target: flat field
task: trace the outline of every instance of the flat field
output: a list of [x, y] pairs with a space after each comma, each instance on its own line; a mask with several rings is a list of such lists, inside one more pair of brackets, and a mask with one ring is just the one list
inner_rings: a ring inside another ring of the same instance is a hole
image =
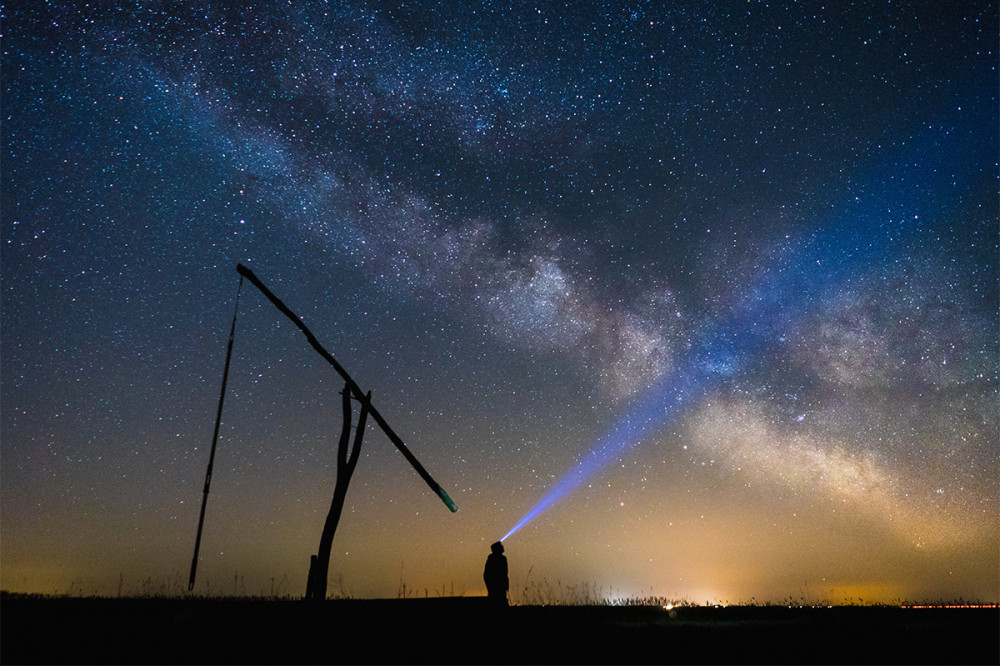
[[32, 663], [171, 664], [419, 663], [506, 664], [654, 663], [663, 664], [723, 663], [800, 664], [1000, 664], [1000, 609], [860, 607], [809, 608], [761, 606], [664, 608], [648, 606], [518, 606], [495, 612], [481, 598], [446, 598], [387, 600], [338, 600], [317, 603], [291, 600], [58, 598], [5, 595], [0, 600], [0, 661], [4, 664]]

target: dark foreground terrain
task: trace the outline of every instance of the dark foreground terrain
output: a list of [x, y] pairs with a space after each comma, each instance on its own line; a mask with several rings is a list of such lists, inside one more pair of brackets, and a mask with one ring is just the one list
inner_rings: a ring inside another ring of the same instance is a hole
[[466, 598], [308, 602], [300, 601], [173, 599], [88, 599], [3, 596], [0, 611], [0, 660], [4, 664], [33, 663], [166, 663], [170, 664], [419, 663], [680, 663], [866, 663], [1000, 664], [1000, 609], [911, 609], [862, 607], [798, 608], [770, 607], [680, 608], [669, 612], [659, 607], [524, 606], [493, 613], [482, 599]]

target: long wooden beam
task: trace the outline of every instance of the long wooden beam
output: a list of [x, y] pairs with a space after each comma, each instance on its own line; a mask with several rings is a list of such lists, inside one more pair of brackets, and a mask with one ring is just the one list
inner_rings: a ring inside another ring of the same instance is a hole
[[417, 472], [452, 512], [457, 512], [457, 506], [444, 489], [435, 481], [404, 444], [401, 438], [396, 434], [377, 410], [371, 403], [369, 399], [349, 374], [321, 344], [296, 314], [266, 287], [250, 268], [240, 263], [237, 267], [239, 274], [256, 286], [279, 310], [301, 330], [311, 345], [341, 376], [346, 382], [353, 396], [367, 407], [369, 415], [382, 429], [385, 434]]

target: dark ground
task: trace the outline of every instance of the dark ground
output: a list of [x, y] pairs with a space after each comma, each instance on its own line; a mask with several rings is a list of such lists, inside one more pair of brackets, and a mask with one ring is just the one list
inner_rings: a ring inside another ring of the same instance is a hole
[[859, 663], [1000, 664], [1000, 609], [913, 609], [862, 607], [806, 608], [764, 607], [680, 608], [670, 613], [658, 607], [523, 606], [497, 614], [477, 598], [330, 601], [322, 602], [252, 600], [43, 598], [6, 595], [0, 601], [0, 660], [4, 664], [33, 663], [166, 663], [170, 664], [417, 663], [626, 663], [788, 663], [792, 664]]

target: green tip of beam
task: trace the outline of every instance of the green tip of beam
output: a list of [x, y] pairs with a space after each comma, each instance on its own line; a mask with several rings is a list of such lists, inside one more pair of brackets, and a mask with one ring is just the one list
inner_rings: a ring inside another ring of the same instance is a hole
[[439, 495], [442, 500], [450, 510], [452, 513], [457, 512], [457, 506], [447, 493], [443, 488], [439, 487], [437, 490]]

